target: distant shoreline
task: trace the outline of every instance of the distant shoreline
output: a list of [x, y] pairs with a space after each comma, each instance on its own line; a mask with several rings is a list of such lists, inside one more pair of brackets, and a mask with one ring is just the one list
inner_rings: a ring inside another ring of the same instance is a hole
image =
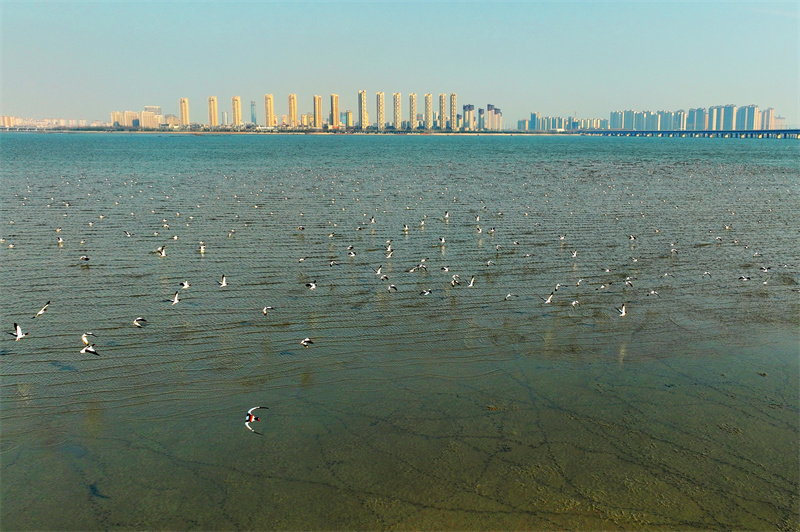
[[715, 130], [697, 131], [638, 131], [616, 130], [566, 131], [480, 131], [459, 132], [425, 131], [395, 131], [391, 130], [377, 131], [305, 131], [301, 130], [255, 131], [207, 130], [198, 131], [178, 130], [146, 130], [82, 128], [36, 129], [22, 129], [2, 128], [0, 133], [7, 132], [53, 134], [93, 133], [100, 134], [173, 135], [203, 136], [208, 135], [251, 135], [362, 136], [442, 136], [446, 137], [475, 136], [507, 137], [516, 136], [541, 137], [578, 137], [582, 136], [599, 137], [627, 137], [684, 138], [718, 138], [789, 139], [795, 140], [800, 139], [800, 129], [762, 130], [741, 130], [719, 131]]

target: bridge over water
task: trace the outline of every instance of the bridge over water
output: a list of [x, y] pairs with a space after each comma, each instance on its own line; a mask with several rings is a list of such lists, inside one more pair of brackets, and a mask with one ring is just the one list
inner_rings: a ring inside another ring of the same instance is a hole
[[643, 137], [675, 137], [698, 138], [752, 138], [791, 139], [797, 140], [800, 136], [800, 129], [786, 129], [776, 130], [706, 130], [686, 131], [687, 130], [676, 131], [601, 130], [583, 131], [581, 133], [585, 135], [608, 136]]

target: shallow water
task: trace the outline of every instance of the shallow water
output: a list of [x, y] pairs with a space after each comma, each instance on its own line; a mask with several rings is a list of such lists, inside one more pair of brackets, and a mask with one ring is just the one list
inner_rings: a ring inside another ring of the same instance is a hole
[[[798, 412], [800, 296], [800, 177], [797, 142], [718, 139], [640, 139], [495, 137], [80, 135], [5, 134], [0, 139], [3, 162], [0, 231], [1, 322], [8, 332], [18, 322], [29, 336], [0, 343], [2, 371], [2, 527], [6, 529], [247, 529], [708, 528], [793, 529], [798, 521]], [[258, 404], [269, 406], [255, 425], [261, 437], [243, 427], [244, 411]], [[79, 354], [86, 331], [93, 331], [99, 355]], [[148, 321], [141, 330], [131, 323], [139, 315]], [[30, 319], [49, 300], [46, 314]]]

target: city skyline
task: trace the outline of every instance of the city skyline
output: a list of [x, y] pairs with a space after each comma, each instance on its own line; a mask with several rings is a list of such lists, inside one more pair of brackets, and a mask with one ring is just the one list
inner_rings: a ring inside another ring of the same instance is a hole
[[[397, 130], [500, 131], [559, 131], [604, 129], [638, 131], [746, 131], [787, 129], [785, 118], [778, 115], [773, 107], [761, 108], [755, 104], [740, 106], [732, 104], [674, 110], [645, 111], [639, 110], [611, 111], [608, 118], [567, 116], [554, 117], [532, 112], [528, 118], [518, 120], [516, 128], [509, 124], [504, 126], [501, 109], [491, 103], [478, 110], [476, 120], [473, 104], [463, 104], [463, 113], [458, 113], [456, 93], [449, 93], [449, 114], [447, 93], [440, 93], [438, 112], [433, 109], [432, 94], [425, 94], [425, 108], [423, 114], [416, 113], [416, 93], [409, 94], [409, 116], [407, 121], [402, 121], [402, 93], [393, 93], [394, 121], [387, 121], [385, 113], [385, 92], [376, 92], [376, 122], [369, 121], [368, 98], [366, 91], [360, 90], [357, 96], [358, 122], [352, 123], [343, 117], [351, 110], [339, 111], [339, 94], [330, 94], [330, 110], [325, 121], [322, 106], [322, 96], [313, 96], [313, 112], [304, 113], [297, 119], [297, 94], [289, 94], [289, 115], [283, 114], [279, 124], [274, 110], [272, 94], [265, 94], [265, 118], [259, 121], [255, 101], [251, 101], [251, 119], [247, 124], [236, 118], [240, 97], [232, 97], [233, 121], [227, 122], [225, 110], [220, 127], [238, 129], [262, 128], [275, 129], [340, 129], [343, 121], [348, 129], [354, 126], [360, 130], [383, 130], [389, 128]], [[197, 122], [188, 123], [188, 98], [179, 98], [180, 117], [173, 114], [163, 115], [161, 106], [146, 106], [142, 114], [135, 111], [111, 111], [111, 122], [91, 124], [98, 127], [137, 127], [142, 129], [179, 128], [196, 130], [207, 126], [213, 129], [212, 113], [219, 112], [216, 106], [217, 98], [213, 96], [208, 99], [209, 122], [205, 124]], [[68, 125], [85, 127], [87, 123], [76, 124], [74, 120]], [[2, 117], [4, 127], [14, 126], [6, 122], [8, 117]], [[29, 126], [33, 124], [20, 123], [16, 125]]]
[[[233, 112], [221, 103], [236, 94], [251, 102], [265, 94], [297, 94], [299, 112], [305, 112], [325, 79], [326, 94], [372, 94], [389, 90], [407, 95], [415, 91], [424, 106], [424, 95], [458, 92], [460, 102], [494, 102], [501, 107], [508, 126], [534, 112], [555, 116], [603, 117], [615, 109], [688, 109], [697, 105], [733, 102], [774, 107], [791, 128], [799, 124], [798, 2], [658, 2], [624, 3], [592, 1], [566, 3], [522, 2], [404, 4], [385, 2], [342, 3], [234, 2], [129, 3], [23, 2], [12, 0], [3, 2], [1, 115], [36, 118], [57, 117], [107, 121], [110, 109], [138, 109], [157, 101], [179, 116], [178, 98], [188, 98], [199, 117], [208, 94], [217, 94], [219, 111]], [[258, 32], [235, 31], [232, 37], [226, 26], [240, 17], [290, 21]], [[105, 38], [104, 29], [121, 23], [137, 44]], [[299, 24], [311, 12], [335, 32], [316, 32]], [[399, 42], [385, 34], [392, 26], [412, 28]], [[359, 27], [358, 40], [345, 37], [350, 27]], [[789, 35], [786, 43], [757, 36]], [[289, 43], [288, 53], [264, 54]], [[374, 101], [370, 95], [369, 113], [374, 116]], [[348, 95], [346, 108], [357, 112]], [[442, 32], [442, 20], [448, 20], [448, 31]]]

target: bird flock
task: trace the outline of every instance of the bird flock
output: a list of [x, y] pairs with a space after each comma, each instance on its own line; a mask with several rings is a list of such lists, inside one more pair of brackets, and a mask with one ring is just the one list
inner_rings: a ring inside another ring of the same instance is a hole
[[[704, 242], [683, 242], [663, 236], [659, 228], [642, 226], [637, 235], [625, 232], [604, 236], [606, 251], [592, 245], [581, 232], [558, 231], [541, 222], [531, 204], [509, 215], [482, 202], [432, 216], [407, 209], [407, 213], [394, 213], [389, 222], [379, 214], [365, 213], [359, 223], [328, 220], [325, 224], [319, 214], [305, 216], [302, 226], [281, 220], [282, 237], [295, 243], [282, 254], [280, 269], [284, 272], [297, 271], [298, 286], [309, 296], [336, 299], [336, 287], [352, 274], [366, 290], [364, 298], [393, 297], [419, 298], [419, 311], [425, 311], [425, 301], [458, 297], [465, 293], [477, 293], [475, 304], [489, 313], [502, 311], [503, 305], [544, 309], [570, 316], [594, 319], [643, 319], [649, 305], [656, 305], [664, 293], [674, 289], [672, 268], [679, 263], [682, 276], [691, 278], [688, 286], [709, 282], [728, 284], [734, 282], [768, 285], [776, 270], [793, 271], [793, 266], [783, 263], [767, 264], [763, 254], [735, 236], [732, 223], [718, 225]], [[215, 273], [205, 268], [207, 278], [176, 278], [171, 290], [158, 296], [165, 307], [181, 308], [197, 286], [214, 286], [223, 292], [241, 281], [224, 273], [230, 247], [207, 245], [216, 235], [186, 245], [179, 235], [165, 236], [155, 232], [146, 239], [158, 238], [161, 244], [147, 253], [155, 260], [169, 261], [174, 247], [185, 253], [188, 245], [199, 258], [217, 258]], [[719, 280], [730, 273], [730, 265], [715, 271], [713, 253], [704, 252], [708, 259], [695, 265], [682, 262], [685, 248], [698, 255], [697, 246], [736, 248], [746, 268], [734, 278]], [[38, 323], [47, 319], [47, 312], [59, 312], [59, 299], [50, 299], [33, 315], [36, 326], [26, 327], [19, 317], [8, 334], [19, 341], [45, 333]], [[79, 354], [100, 357], [114, 352], [102, 337], [87, 331], [76, 337], [75, 348]], [[121, 302], [131, 315], [124, 323], [138, 329], [160, 327], [131, 302]], [[269, 320], [276, 313], [293, 311], [263, 299], [249, 310]], [[254, 228], [242, 224], [225, 230], [225, 238], [233, 242], [248, 238]], [[326, 344], [325, 337], [298, 335], [294, 342], [306, 349]], [[120, 231], [120, 238], [143, 243], [138, 226]], [[75, 254], [75, 265], [88, 270], [95, 264], [89, 254]], [[69, 237], [58, 228], [53, 242], [60, 249], [69, 248]], [[256, 407], [248, 411], [247, 429], [253, 430], [249, 423], [258, 419], [251, 414]], [[161, 230], [170, 230], [170, 222], [162, 217]], [[338, 313], [332, 311], [328, 318], [335, 322]]]

